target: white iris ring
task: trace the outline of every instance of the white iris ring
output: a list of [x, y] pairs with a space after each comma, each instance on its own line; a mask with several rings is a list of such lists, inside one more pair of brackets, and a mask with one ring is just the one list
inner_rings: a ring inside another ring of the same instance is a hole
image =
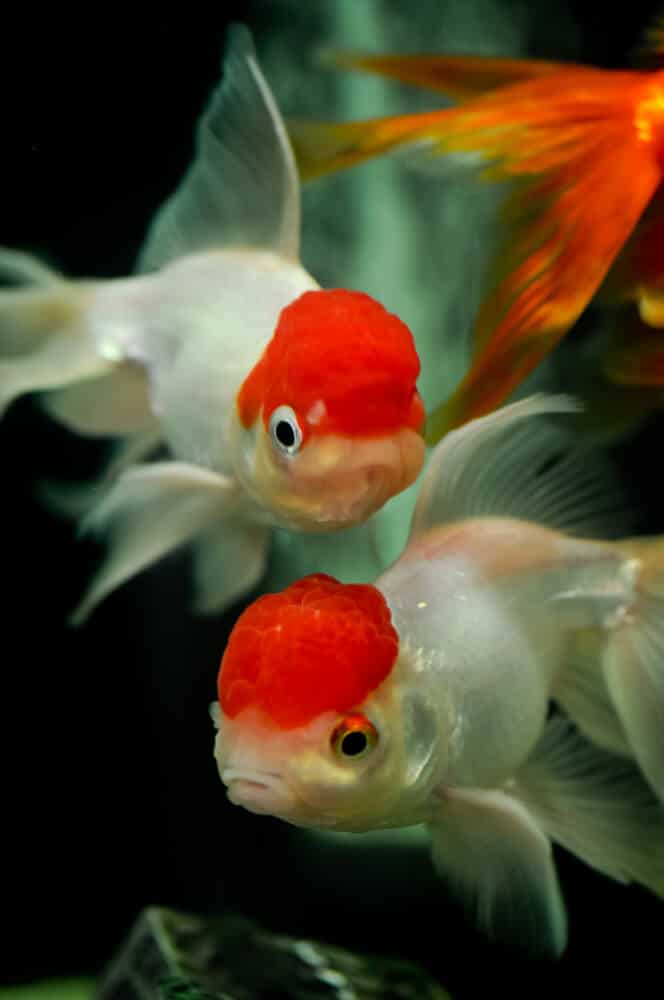
[[302, 443], [302, 432], [295, 413], [293, 409], [286, 405], [281, 405], [272, 412], [269, 422], [269, 432], [272, 443], [283, 454], [292, 455], [298, 452]]

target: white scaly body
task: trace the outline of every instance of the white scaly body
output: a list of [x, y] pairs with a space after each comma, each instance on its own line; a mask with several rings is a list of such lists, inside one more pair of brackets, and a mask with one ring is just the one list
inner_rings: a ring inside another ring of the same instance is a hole
[[[435, 867], [488, 932], [535, 951], [560, 953], [566, 942], [566, 920], [550, 846], [553, 839], [605, 874], [622, 881], [636, 880], [664, 897], [664, 540], [595, 541], [590, 537], [618, 526], [620, 505], [608, 468], [585, 450], [560, 458], [569, 442], [563, 430], [540, 419], [576, 409], [565, 397], [532, 397], [453, 432], [434, 451], [420, 488], [406, 551], [374, 583], [387, 602], [399, 639], [398, 657], [388, 676], [351, 712], [367, 720], [377, 739], [368, 752], [342, 759], [333, 742], [343, 713], [329, 711], [305, 726], [280, 732], [246, 711], [230, 719], [217, 710], [216, 759], [231, 800], [256, 812], [273, 814], [300, 825], [356, 832], [422, 823], [430, 827]], [[547, 716], [554, 698], [574, 721]]]
[[[52, 491], [53, 501], [82, 516], [82, 530], [108, 537], [109, 553], [71, 620], [78, 623], [114, 588], [183, 543], [193, 542], [197, 608], [217, 612], [256, 584], [264, 571], [271, 527], [322, 533], [360, 524], [415, 478], [425, 454], [420, 434], [408, 427], [386, 435], [311, 434], [297, 453], [280, 446], [260, 417], [248, 427], [241, 422], [236, 405], [238, 393], [274, 335], [282, 309], [320, 286], [299, 263], [300, 191], [293, 155], [280, 113], [259, 68], [248, 30], [235, 25], [231, 30], [222, 79], [198, 125], [196, 157], [176, 192], [162, 207], [151, 226], [134, 277], [102, 281], [67, 281], [28, 256], [9, 250], [0, 253], [0, 272], [25, 286], [0, 293], [0, 411], [22, 392], [40, 392], [42, 405], [54, 417], [78, 433], [124, 435], [104, 482], [90, 490]], [[147, 461], [164, 445], [172, 458]], [[286, 398], [282, 409], [293, 411]]]

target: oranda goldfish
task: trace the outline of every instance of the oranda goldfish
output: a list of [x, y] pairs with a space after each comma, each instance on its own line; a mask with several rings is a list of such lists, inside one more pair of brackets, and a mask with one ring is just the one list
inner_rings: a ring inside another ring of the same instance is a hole
[[[199, 606], [216, 610], [252, 586], [262, 574], [270, 525], [308, 531], [329, 531], [361, 522], [416, 479], [424, 459], [423, 408], [416, 386], [420, 365], [409, 328], [368, 295], [343, 289], [322, 290], [299, 262], [300, 191], [295, 165], [282, 118], [258, 65], [248, 30], [237, 26], [231, 33], [221, 82], [199, 124], [196, 158], [179, 188], [154, 219], [139, 264], [140, 275], [120, 280], [67, 281], [26, 255], [7, 250], [0, 257], [0, 270], [29, 287], [0, 291], [0, 407], [22, 393], [40, 390], [47, 412], [80, 434], [126, 434], [127, 442], [107, 486], [84, 521], [83, 529], [109, 533], [112, 549], [73, 620], [81, 620], [110, 590], [184, 541], [195, 540]], [[165, 461], [143, 461], [158, 444], [167, 446], [172, 457]]]
[[[664, 69], [616, 71], [558, 62], [458, 56], [390, 56], [339, 53], [336, 63], [436, 90], [460, 102], [459, 106], [430, 112], [363, 121], [325, 124], [293, 121], [289, 127], [301, 174], [306, 179], [341, 169], [406, 145], [419, 146], [425, 158], [453, 153], [472, 154], [484, 162], [483, 179], [510, 182], [501, 224], [506, 234], [495, 255], [487, 293], [474, 326], [471, 367], [453, 395], [432, 413], [426, 433], [431, 443], [437, 441], [447, 429], [488, 412], [504, 401], [568, 331], [599, 289], [606, 301], [635, 301], [646, 324], [664, 327]], [[651, 33], [650, 48], [660, 60], [664, 49], [664, 26]], [[648, 355], [639, 366], [648, 368]]]
[[[422, 480], [405, 551], [373, 584], [344, 585], [326, 574], [308, 576], [279, 593], [259, 597], [239, 618], [223, 654], [213, 715], [217, 729], [214, 757], [232, 803], [306, 827], [355, 832], [428, 823], [435, 867], [490, 934], [559, 953], [566, 942], [566, 920], [549, 841], [557, 841], [596, 869], [620, 881], [635, 880], [664, 897], [664, 539], [605, 542], [590, 537], [605, 530], [620, 506], [608, 472], [584, 450], [560, 456], [567, 430], [542, 418], [574, 409], [570, 397], [534, 396], [465, 425], [437, 446]], [[550, 698], [558, 700], [558, 714], [549, 715]]]

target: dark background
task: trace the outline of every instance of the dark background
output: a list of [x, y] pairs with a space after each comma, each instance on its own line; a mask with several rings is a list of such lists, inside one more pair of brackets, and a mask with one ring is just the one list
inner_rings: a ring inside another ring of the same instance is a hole
[[[659, 983], [663, 904], [638, 888], [618, 886], [558, 851], [560, 875], [570, 914], [570, 947], [557, 966], [536, 965], [502, 954], [473, 932], [446, 899], [424, 856], [372, 849], [319, 849], [277, 820], [257, 819], [227, 804], [211, 756], [212, 733], [207, 714], [225, 638], [237, 611], [218, 621], [195, 619], [188, 612], [187, 556], [175, 556], [118, 591], [76, 632], [63, 625], [99, 556], [92, 543], [77, 543], [73, 527], [43, 510], [35, 497], [35, 485], [44, 478], [87, 478], [98, 469], [105, 453], [100, 445], [72, 437], [42, 417], [31, 399], [16, 402], [0, 426], [2, 474], [3, 668], [6, 747], [2, 801], [4, 942], [1, 980], [7, 983], [51, 975], [96, 972], [113, 953], [141, 906], [155, 902], [191, 909], [236, 908], [279, 930], [308, 934], [363, 949], [413, 956], [435, 971], [456, 996], [479, 996], [481, 982], [517, 995], [557, 995], [589, 978], [595, 990], [610, 994], [624, 974], [635, 987]], [[280, 26], [279, 3], [231, 3], [202, 18], [202, 6], [174, 17], [118, 22], [111, 6], [91, 8], [87, 18], [13, 10], [3, 24], [0, 243], [38, 252], [71, 276], [128, 274], [148, 221], [191, 157], [193, 124], [217, 79], [225, 22], [244, 18], [259, 38]], [[574, 3], [580, 42], [574, 57], [606, 66], [626, 65], [656, 5]], [[662, 420], [655, 419], [617, 455], [642, 515], [642, 531], [664, 530], [660, 478]], [[569, 55], [546, 44], [555, 5], [531, 36], [528, 54], [549, 58]]]

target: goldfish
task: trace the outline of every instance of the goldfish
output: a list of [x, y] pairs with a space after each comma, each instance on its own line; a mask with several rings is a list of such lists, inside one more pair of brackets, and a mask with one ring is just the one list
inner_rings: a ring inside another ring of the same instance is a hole
[[78, 624], [114, 588], [182, 544], [193, 542], [199, 610], [216, 611], [254, 586], [264, 569], [271, 527], [325, 533], [359, 524], [415, 480], [424, 460], [424, 409], [417, 388], [420, 363], [410, 328], [369, 295], [350, 289], [322, 289], [299, 261], [300, 186], [283, 119], [260, 68], [249, 31], [237, 24], [229, 33], [221, 80], [198, 125], [196, 156], [181, 183], [152, 220], [134, 276], [110, 280], [67, 280], [29, 255], [6, 249], [0, 256], [0, 272], [17, 286], [0, 291], [0, 411], [21, 394], [37, 391], [47, 414], [79, 434], [119, 436], [121, 443], [109, 473], [93, 492], [94, 502], [82, 519], [82, 530], [108, 538], [109, 553], [71, 620]]
[[[635, 302], [644, 322], [655, 328], [664, 327], [664, 69], [606, 70], [579, 64], [537, 60], [466, 56], [342, 54], [330, 54], [335, 64], [374, 73], [441, 92], [459, 105], [422, 113], [362, 121], [329, 123], [292, 120], [289, 127], [302, 177], [310, 179], [403, 147], [412, 147], [427, 163], [442, 155], [469, 157], [481, 163], [483, 180], [507, 182], [502, 211], [499, 244], [491, 266], [488, 287], [473, 327], [470, 368], [453, 394], [429, 415], [426, 438], [433, 444], [447, 431], [502, 404], [571, 328], [594, 296], [611, 303]], [[660, 62], [664, 46], [664, 23], [650, 32], [649, 50]]]
[[372, 583], [345, 584], [326, 574], [313, 574], [255, 601], [239, 616], [221, 658], [217, 702], [210, 708], [216, 728], [214, 757], [231, 802], [259, 815], [267, 814], [305, 828], [356, 833], [425, 824], [431, 833], [433, 865], [457, 900], [493, 938], [558, 955], [566, 945], [566, 915], [550, 845], [555, 841], [604, 874], [622, 882], [635, 881], [664, 898], [664, 539], [603, 540], [624, 516], [620, 489], [601, 453], [570, 444], [569, 420], [578, 404], [571, 397], [537, 394], [477, 419], [448, 434], [434, 450], [420, 483], [404, 552]]

